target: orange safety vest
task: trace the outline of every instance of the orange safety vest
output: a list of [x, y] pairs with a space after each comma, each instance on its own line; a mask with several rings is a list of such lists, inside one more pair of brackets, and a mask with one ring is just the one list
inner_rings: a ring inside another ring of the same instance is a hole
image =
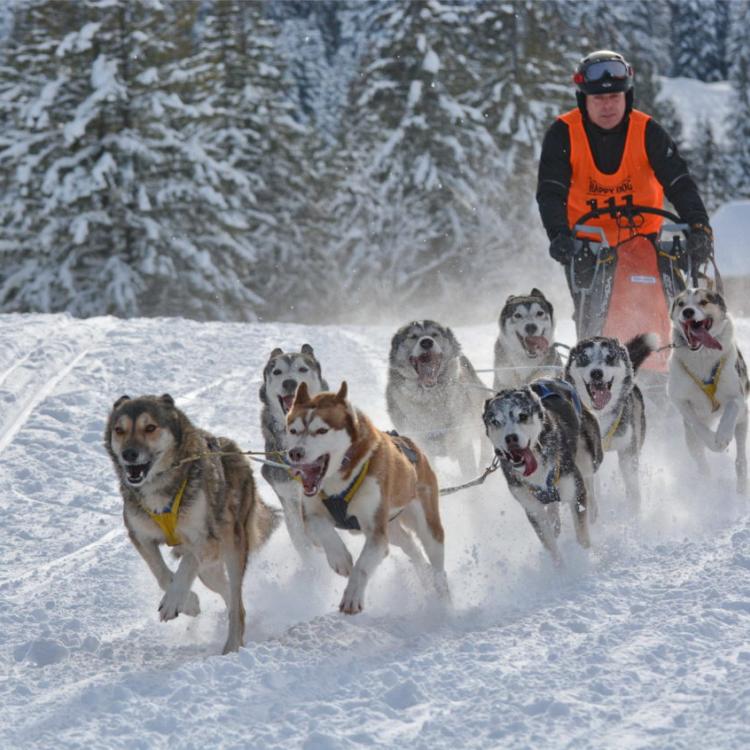
[[[597, 168], [585, 130], [581, 111], [576, 108], [558, 117], [568, 125], [570, 140], [571, 183], [567, 200], [567, 219], [570, 226], [594, 207], [593, 200], [597, 207], [621, 205], [631, 198], [633, 204], [663, 209], [663, 188], [657, 179], [649, 162], [645, 146], [645, 131], [649, 116], [637, 110], [631, 110], [623, 155], [619, 168], [614, 174], [605, 174]], [[604, 215], [587, 222], [604, 229], [609, 244], [613, 246], [631, 236], [627, 228], [619, 226], [616, 219]], [[641, 234], [659, 233], [663, 218], [657, 215], [646, 214], [636, 218], [636, 231]]]

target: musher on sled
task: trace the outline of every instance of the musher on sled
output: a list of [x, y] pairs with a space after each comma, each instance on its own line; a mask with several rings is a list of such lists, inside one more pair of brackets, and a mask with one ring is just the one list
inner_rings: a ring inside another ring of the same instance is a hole
[[[698, 268], [713, 258], [713, 241], [708, 216], [695, 183], [672, 138], [648, 115], [633, 108], [633, 69], [621, 54], [603, 49], [583, 57], [575, 72], [577, 107], [558, 117], [544, 137], [539, 167], [537, 197], [541, 218], [550, 240], [550, 256], [564, 266], [574, 305], [578, 338], [604, 334], [625, 341], [640, 333], [655, 331], [665, 345], [670, 341], [669, 303], [687, 285], [686, 274], [696, 279]], [[677, 233], [670, 242], [659, 241], [664, 216], [680, 223], [687, 242]], [[653, 353], [642, 367], [665, 372], [667, 351]], [[676, 210], [678, 217], [663, 210], [665, 196]]]

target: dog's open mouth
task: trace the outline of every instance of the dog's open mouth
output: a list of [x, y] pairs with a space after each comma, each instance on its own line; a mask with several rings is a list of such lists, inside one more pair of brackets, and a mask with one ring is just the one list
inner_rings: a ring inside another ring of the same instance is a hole
[[294, 401], [295, 395], [294, 393], [281, 396], [279, 396], [278, 399], [282, 409], [285, 414], [288, 413], [292, 406]]
[[510, 463], [514, 470], [519, 470], [523, 469], [523, 476], [529, 476], [536, 471], [538, 464], [533, 452], [529, 446], [522, 448], [520, 446], [511, 449], [502, 451], [505, 458]]
[[409, 360], [416, 372], [418, 377], [418, 383], [424, 387], [430, 388], [436, 386], [442, 361], [442, 355], [430, 352], [425, 352], [416, 357], [410, 357]]
[[683, 331], [689, 348], [694, 351], [703, 346], [710, 349], [716, 349], [721, 350], [722, 346], [709, 332], [713, 324], [713, 319], [709, 317], [699, 321], [693, 319], [682, 322]]
[[128, 464], [124, 467], [128, 483], [132, 486], [138, 486], [144, 481], [151, 467], [151, 463], [145, 463], [143, 464]]
[[550, 345], [548, 340], [546, 337], [539, 335], [531, 335], [524, 337], [517, 333], [518, 338], [522, 345], [528, 357], [535, 358], [546, 353]]
[[604, 408], [608, 404], [611, 399], [611, 388], [613, 383], [613, 379], [608, 382], [603, 381], [592, 381], [585, 384], [592, 403], [595, 409], [599, 410]]
[[293, 475], [300, 478], [303, 486], [303, 491], [306, 496], [313, 496], [317, 494], [328, 467], [330, 455], [325, 453], [314, 462], [309, 464], [293, 464], [291, 468]]

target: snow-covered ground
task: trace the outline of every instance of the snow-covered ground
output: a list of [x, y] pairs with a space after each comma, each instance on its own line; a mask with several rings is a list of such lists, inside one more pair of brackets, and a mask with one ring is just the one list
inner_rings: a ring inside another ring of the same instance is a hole
[[[226, 657], [218, 656], [227, 630], [223, 604], [198, 583], [203, 611], [199, 617], [159, 623], [157, 587], [125, 535], [114, 474], [101, 443], [105, 417], [119, 395], [169, 392], [198, 425], [235, 438], [245, 449], [261, 449], [258, 391], [262, 367], [271, 348], [313, 344], [331, 384], [347, 379], [352, 400], [386, 428], [384, 393], [390, 328], [195, 323], [183, 320], [74, 319], [64, 316], [0, 316], [0, 460], [2, 529], [0, 563], [0, 747], [5, 748], [405, 748], [750, 748], [750, 517], [747, 500], [733, 493], [733, 456], [712, 456], [713, 477], [698, 476], [685, 455], [680, 429], [650, 435], [645, 457], [643, 514], [637, 523], [628, 518], [615, 462], [609, 456], [602, 471], [601, 517], [592, 530], [594, 548], [586, 554], [574, 542], [569, 517], [563, 516], [565, 570], [555, 571], [498, 473], [477, 490], [442, 498], [448, 569], [455, 607], [446, 613], [423, 591], [404, 556], [396, 549], [373, 577], [366, 613], [350, 618], [336, 612], [344, 582], [323, 565], [302, 569], [282, 527], [249, 567], [244, 590], [249, 617], [244, 650]], [[494, 325], [455, 329], [475, 367], [490, 367]], [[437, 465], [444, 483], [454, 483], [456, 467], [449, 462]], [[737, 326], [747, 352], [750, 323]], [[276, 505], [275, 497], [261, 479], [261, 492]]]

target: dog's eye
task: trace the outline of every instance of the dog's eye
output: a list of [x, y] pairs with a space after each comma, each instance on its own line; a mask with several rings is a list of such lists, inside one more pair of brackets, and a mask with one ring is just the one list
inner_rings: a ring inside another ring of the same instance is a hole
[[528, 414], [524, 413], [522, 413], [518, 415], [518, 421], [521, 423], [526, 423], [528, 420]]
[[298, 371], [301, 373], [305, 373], [309, 372], [309, 368], [302, 366], [304, 367], [300, 367]]
[[536, 315], [537, 319], [538, 318], [544, 317], [545, 313], [542, 311], [538, 311]]
[[580, 355], [578, 355], [577, 360], [578, 365], [582, 367], [584, 367], [590, 364], [590, 360], [588, 356], [584, 354]]
[[125, 431], [122, 427], [118, 426], [114, 428], [114, 430], [115, 434], [119, 435], [123, 435], [125, 432]]
[[154, 432], [157, 428], [155, 424], [148, 424], [144, 429], [145, 433], [150, 433]]
[[320, 428], [316, 430], [315, 434], [320, 435], [326, 434], [329, 430], [326, 428]]
[[698, 306], [705, 307], [708, 303], [708, 301], [706, 300], [701, 300], [698, 304], [700, 305]]
[[514, 319], [520, 319], [522, 318], [522, 314], [518, 312], [517, 312], [513, 314]]
[[281, 369], [277, 368], [273, 370], [272, 374], [277, 376], [282, 374], [282, 373]]
[[611, 366], [615, 365], [615, 356], [611, 354], [605, 357], [605, 361], [606, 365]]
[[685, 304], [684, 301], [679, 301], [677, 304], [678, 307], [680, 308], [684, 307]]
[[290, 428], [292, 427], [288, 428], [288, 432], [292, 435], [297, 435], [298, 433], [298, 431], [294, 428]]

